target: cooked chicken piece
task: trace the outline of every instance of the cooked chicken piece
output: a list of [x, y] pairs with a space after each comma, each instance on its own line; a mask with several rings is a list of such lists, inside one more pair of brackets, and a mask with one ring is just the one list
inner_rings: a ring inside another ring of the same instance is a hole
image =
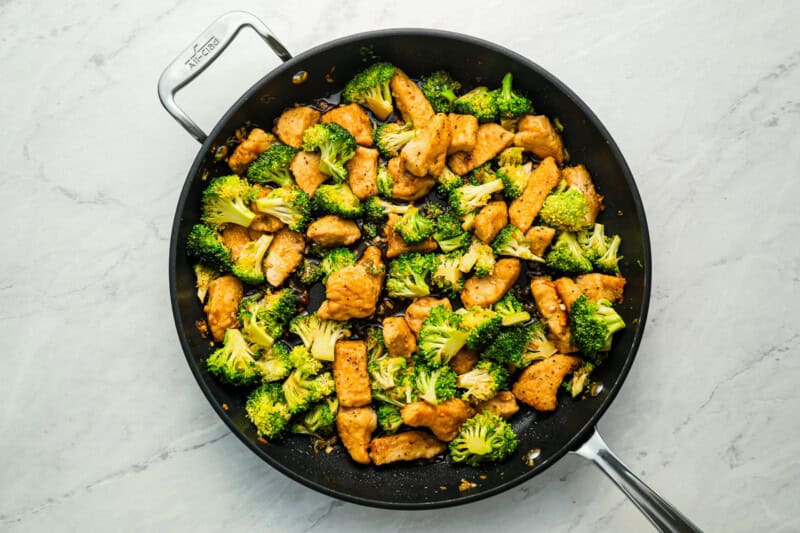
[[468, 308], [474, 306], [488, 307], [500, 300], [516, 281], [521, 272], [521, 261], [514, 258], [504, 258], [497, 261], [491, 274], [482, 278], [474, 276], [466, 281], [461, 296], [462, 304]]
[[390, 86], [395, 105], [400, 113], [404, 121], [411, 121], [416, 128], [422, 128], [434, 117], [434, 111], [431, 105], [415, 82], [399, 69], [396, 69], [395, 73], [391, 79]]
[[358, 144], [365, 146], [372, 146], [373, 140], [372, 126], [369, 117], [360, 105], [354, 103], [346, 105], [342, 105], [324, 114], [321, 119], [321, 123], [335, 123], [341, 126], [350, 132], [353, 136]]
[[416, 200], [425, 196], [432, 189], [436, 182], [435, 178], [430, 176], [419, 178], [413, 175], [407, 171], [400, 157], [396, 157], [389, 160], [387, 168], [393, 180], [392, 187], [392, 197], [399, 200], [410, 201]]
[[386, 258], [390, 259], [405, 253], [417, 252], [422, 253], [430, 252], [436, 249], [438, 245], [434, 239], [430, 237], [416, 244], [407, 244], [400, 235], [393, 230], [393, 226], [402, 218], [398, 215], [394, 214], [389, 214], [385, 229], [385, 233], [387, 240]]
[[336, 343], [333, 367], [333, 374], [336, 388], [336, 392], [340, 405], [346, 407], [358, 407], [368, 405], [372, 400], [369, 375], [367, 369], [367, 360], [366, 345], [364, 341], [349, 341], [341, 340]]
[[325, 215], [310, 224], [307, 231], [307, 237], [328, 248], [338, 246], [348, 246], [356, 242], [361, 236], [361, 232], [358, 226], [354, 221], [334, 215]]
[[251, 241], [248, 228], [234, 224], [228, 224], [222, 231], [222, 240], [225, 246], [231, 250], [231, 259], [235, 261], [246, 244]]
[[374, 314], [377, 303], [382, 287], [384, 278], [383, 265], [380, 249], [371, 245], [364, 252], [360, 260], [354, 265], [343, 268], [331, 274], [326, 283], [326, 299], [318, 309], [318, 316], [322, 318], [342, 321], [352, 318], [365, 318]]
[[253, 128], [248, 135], [246, 139], [239, 144], [234, 150], [228, 161], [228, 164], [232, 171], [238, 174], [244, 174], [250, 163], [256, 159], [259, 155], [267, 150], [276, 140], [273, 135], [258, 128]]
[[446, 442], [452, 440], [457, 436], [464, 421], [474, 415], [475, 411], [469, 404], [458, 398], [453, 398], [440, 403], [435, 406], [423, 401], [414, 402], [401, 407], [401, 414], [403, 423], [412, 427], [428, 427], [438, 439]]
[[462, 348], [450, 361], [449, 363], [451, 367], [456, 374], [463, 374], [469, 372], [477, 363], [479, 359], [479, 354], [476, 350], [472, 350], [467, 348]]
[[[280, 220], [272, 215], [258, 213], [255, 200], [267, 196], [273, 189], [259, 184], [254, 184], [253, 188], [257, 190], [257, 193], [251, 202], [250, 209], [257, 215], [248, 228], [258, 232], [275, 233], [285, 226]], [[250, 239], [254, 241], [252, 233]]]
[[570, 333], [568, 327], [568, 316], [557, 293], [555, 286], [550, 277], [546, 276], [532, 277], [531, 286], [532, 294], [539, 312], [548, 327], [548, 338], [553, 341], [562, 353], [570, 353], [578, 350], [570, 344]]
[[544, 226], [533, 226], [526, 232], [525, 237], [531, 240], [532, 243], [530, 248], [534, 254], [540, 257], [544, 257], [545, 252], [555, 236], [556, 230], [552, 228]]
[[549, 157], [553, 157], [560, 166], [563, 162], [564, 154], [563, 146], [561, 138], [552, 125], [548, 117], [542, 115], [536, 116], [530, 115], [526, 115], [519, 121], [517, 131], [514, 138], [514, 144], [523, 148], [528, 151], [532, 152], [537, 158], [542, 159]]
[[508, 211], [505, 201], [492, 201], [482, 208], [476, 216], [475, 221], [474, 234], [485, 243], [491, 243], [497, 235], [508, 223]]
[[576, 188], [581, 191], [586, 199], [589, 206], [589, 211], [586, 218], [590, 224], [594, 224], [599, 213], [603, 208], [603, 196], [596, 193], [596, 191], [589, 173], [583, 165], [576, 165], [578, 166], [564, 168], [561, 172], [562, 177], [568, 185]]
[[383, 319], [383, 339], [390, 356], [409, 358], [417, 349], [416, 337], [409, 327], [404, 317], [400, 316], [388, 317]]
[[352, 191], [360, 200], [365, 200], [378, 194], [377, 179], [378, 159], [379, 155], [378, 150], [357, 146], [354, 157], [346, 164], [348, 170], [349, 184]]
[[361, 464], [370, 464], [370, 459], [367, 450], [370, 443], [371, 435], [377, 428], [377, 415], [372, 407], [340, 407], [337, 412], [336, 425], [340, 439], [353, 460]]
[[429, 296], [417, 298], [412, 301], [407, 308], [405, 312], [405, 319], [409, 327], [416, 336], [421, 329], [423, 321], [429, 316], [430, 310], [437, 306], [442, 305], [449, 309], [453, 309], [448, 298], [439, 299]]
[[446, 451], [447, 445], [426, 432], [420, 431], [407, 431], [395, 435], [380, 437], [372, 440], [369, 446], [370, 456], [375, 465], [381, 465], [401, 461], [410, 461], [420, 459], [430, 459]]
[[403, 147], [400, 156], [409, 172], [418, 177], [424, 177], [428, 175], [438, 176], [444, 169], [447, 151], [451, 141], [451, 131], [447, 115], [440, 113], [435, 115], [419, 133]]
[[208, 288], [208, 299], [204, 309], [212, 336], [215, 341], [222, 341], [226, 330], [239, 327], [238, 314], [239, 303], [243, 296], [243, 284], [239, 279], [231, 275], [223, 275], [211, 281]]
[[541, 162], [532, 173], [526, 186], [521, 195], [509, 205], [509, 216], [511, 223], [524, 232], [528, 230], [534, 219], [538, 214], [547, 196], [560, 180], [560, 173], [555, 161], [551, 156]]
[[488, 400], [479, 403], [475, 406], [476, 412], [481, 412], [487, 410], [496, 415], [504, 419], [509, 419], [520, 410], [516, 398], [512, 392], [508, 391], [499, 391], [496, 396]]
[[299, 151], [290, 164], [290, 170], [294, 177], [296, 182], [300, 189], [310, 196], [313, 196], [317, 188], [329, 178], [319, 170], [320, 160], [320, 153], [312, 152]]
[[626, 282], [626, 278], [596, 273], [580, 275], [576, 279], [577, 285], [589, 300], [596, 301], [600, 299], [606, 299], [612, 302], [621, 303], [623, 299], [623, 292]]
[[479, 126], [477, 132], [477, 139], [475, 145], [470, 151], [458, 152], [449, 156], [447, 160], [447, 164], [452, 171], [459, 175], [463, 175], [492, 159], [513, 142], [514, 134], [506, 130], [499, 125], [494, 123], [487, 123]]
[[557, 406], [557, 392], [565, 376], [575, 370], [580, 364], [581, 360], [577, 357], [561, 354], [555, 354], [526, 368], [512, 387], [513, 393], [517, 399], [539, 411], [554, 411]]
[[447, 155], [459, 152], [469, 152], [474, 148], [477, 141], [478, 123], [478, 119], [471, 115], [463, 115], [452, 113], [448, 114], [451, 130], [451, 138], [450, 145], [447, 151]]
[[282, 142], [295, 148], [302, 149], [304, 131], [319, 121], [321, 113], [313, 108], [306, 106], [300, 106], [284, 111], [277, 121], [273, 130]]
[[572, 304], [577, 298], [583, 294], [581, 290], [572, 278], [564, 277], [555, 280], [554, 285], [558, 295], [564, 303], [566, 307], [566, 311], [569, 312]]
[[303, 234], [286, 229], [281, 229], [275, 236], [269, 248], [264, 263], [267, 281], [272, 285], [276, 287], [280, 286], [299, 265], [302, 261], [304, 252], [305, 244]]

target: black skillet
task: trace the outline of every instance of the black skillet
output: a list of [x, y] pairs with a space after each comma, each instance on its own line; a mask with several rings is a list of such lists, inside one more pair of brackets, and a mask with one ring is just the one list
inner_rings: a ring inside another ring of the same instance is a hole
[[[216, 21], [162, 73], [157, 90], [164, 108], [202, 145], [189, 171], [177, 207], [171, 238], [169, 267], [172, 307], [179, 337], [190, 368], [212, 406], [237, 437], [267, 463], [293, 479], [330, 496], [360, 504], [395, 509], [426, 509], [463, 504], [508, 490], [545, 470], [570, 451], [591, 460], [606, 473], [659, 529], [666, 531], [700, 531], [688, 520], [644, 484], [611, 453], [594, 427], [616, 396], [634, 360], [646, 321], [651, 281], [650, 245], [644, 210], [630, 170], [615, 143], [593, 112], [565, 85], [532, 61], [500, 46], [465, 35], [434, 30], [397, 29], [368, 32], [328, 42], [293, 58], [260, 20], [247, 12], [230, 12]], [[513, 72], [515, 86], [530, 95], [538, 112], [560, 119], [566, 127], [563, 136], [573, 162], [586, 164], [605, 199], [607, 232], [622, 235], [624, 246], [623, 274], [628, 281], [621, 313], [629, 328], [616, 335], [613, 350], [594, 376], [604, 385], [600, 394], [575, 401], [562, 393], [558, 410], [548, 415], [525, 410], [512, 422], [521, 439], [517, 452], [505, 462], [476, 469], [443, 461], [427, 465], [397, 464], [379, 468], [355, 465], [340, 445], [331, 454], [313, 452], [309, 438], [291, 436], [280, 442], [262, 444], [243, 413], [243, 394], [222, 386], [209, 377], [202, 363], [212, 349], [194, 324], [205, 315], [195, 293], [193, 266], [184, 253], [185, 240], [192, 225], [198, 222], [203, 173], [213, 176], [227, 173], [223, 163], [216, 162], [214, 151], [246, 123], [268, 125], [286, 107], [297, 102], [311, 102], [340, 90], [346, 81], [376, 58], [394, 63], [414, 78], [444, 67], [458, 80], [497, 86], [505, 72]], [[244, 26], [256, 31], [284, 63], [263, 77], [231, 106], [208, 136], [176, 105], [173, 95], [211, 63]], [[478, 484], [469, 491], [456, 490], [462, 478]], [[532, 467], [525, 463], [532, 450], [541, 450]], [[304, 83], [292, 83], [299, 71], [308, 73]]]

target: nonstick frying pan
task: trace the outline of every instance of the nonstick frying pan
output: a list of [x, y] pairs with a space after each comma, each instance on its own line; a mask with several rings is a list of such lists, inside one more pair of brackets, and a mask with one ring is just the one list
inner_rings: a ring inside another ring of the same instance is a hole
[[[209, 402], [233, 433], [258, 456], [289, 477], [325, 494], [359, 504], [396, 509], [427, 509], [468, 503], [510, 489], [545, 470], [569, 451], [591, 460], [620, 487], [660, 530], [668, 531], [700, 531], [639, 479], [612, 454], [594, 428], [597, 422], [616, 396], [635, 358], [645, 324], [650, 291], [651, 263], [649, 239], [643, 206], [630, 171], [615, 142], [594, 114], [574, 93], [547, 71], [524, 57], [492, 43], [456, 33], [419, 29], [390, 29], [359, 34], [332, 41], [293, 57], [257, 17], [237, 10], [219, 18], [163, 72], [158, 85], [159, 97], [166, 110], [202, 145], [188, 173], [175, 214], [170, 246], [169, 269], [172, 306], [178, 334], [187, 362]], [[462, 82], [497, 86], [505, 72], [513, 72], [515, 86], [529, 94], [538, 112], [560, 119], [565, 126], [563, 137], [573, 162], [586, 165], [605, 198], [607, 232], [621, 234], [624, 245], [623, 273], [628, 280], [621, 313], [629, 327], [615, 337], [614, 348], [594, 376], [604, 385], [598, 395], [575, 401], [562, 393], [558, 409], [550, 415], [526, 410], [515, 417], [513, 424], [521, 440], [515, 455], [503, 463], [474, 468], [442, 461], [431, 464], [396, 464], [378, 468], [355, 465], [340, 445], [330, 453], [314, 453], [309, 438], [291, 435], [281, 442], [261, 443], [243, 411], [244, 395], [219, 384], [207, 374], [203, 362], [212, 349], [195, 326], [205, 315], [196, 296], [193, 269], [184, 252], [188, 231], [200, 218], [200, 196], [206, 182], [202, 178], [230, 173], [214, 154], [244, 124], [259, 124], [268, 129], [273, 118], [295, 102], [312, 102], [339, 91], [354, 74], [377, 59], [393, 62], [413, 77], [444, 68]], [[207, 136], [176, 104], [173, 95], [211, 64], [244, 26], [255, 30], [284, 63], [268, 73], [231, 106]], [[463, 478], [477, 483], [474, 488], [463, 492], [456, 489]], [[300, 71], [307, 73], [304, 83], [296, 83]]]

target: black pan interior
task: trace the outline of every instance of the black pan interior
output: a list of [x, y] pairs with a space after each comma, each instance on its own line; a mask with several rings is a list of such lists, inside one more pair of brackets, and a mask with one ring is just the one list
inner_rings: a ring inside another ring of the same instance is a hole
[[[177, 329], [189, 365], [214, 409], [242, 441], [269, 464], [298, 481], [330, 495], [361, 504], [392, 508], [428, 508], [465, 503], [503, 491], [539, 473], [580, 443], [616, 395], [635, 356], [645, 322], [650, 286], [650, 250], [644, 211], [630, 171], [610, 135], [583, 102], [554, 77], [524, 57], [487, 42], [453, 33], [424, 30], [383, 30], [340, 39], [303, 53], [265, 76], [233, 105], [213, 130], [191, 167], [178, 204], [173, 228], [169, 265], [173, 308]], [[195, 293], [192, 265], [183, 252], [188, 231], [199, 219], [200, 194], [205, 184], [200, 178], [207, 171], [212, 176], [226, 174], [225, 168], [214, 162], [213, 151], [245, 123], [268, 125], [286, 107], [296, 102], [308, 103], [340, 90], [350, 77], [377, 58], [397, 64], [413, 78], [443, 68], [463, 82], [496, 86], [507, 71], [514, 73], [514, 84], [531, 96], [537, 112], [559, 118], [566, 128], [562, 136], [574, 162], [586, 165], [605, 200], [606, 210], [601, 219], [609, 233], [622, 235], [624, 259], [621, 266], [628, 283], [621, 312], [629, 327], [615, 338], [614, 349], [595, 376], [605, 386], [598, 396], [575, 401], [562, 392], [559, 397], [560, 407], [552, 414], [538, 414], [526, 409], [513, 420], [521, 441], [517, 452], [506, 462], [477, 469], [443, 462], [425, 465], [401, 464], [378, 468], [355, 465], [340, 445], [331, 453], [314, 453], [308, 438], [290, 437], [281, 442], [262, 444], [243, 414], [243, 394], [219, 384], [206, 373], [203, 362], [211, 350], [208, 340], [201, 337], [194, 323], [205, 316]], [[522, 457], [531, 449], [542, 450], [533, 467], [526, 465]], [[293, 85], [291, 77], [301, 69], [309, 73], [305, 84]], [[457, 488], [463, 478], [475, 482], [478, 486], [462, 493]]]

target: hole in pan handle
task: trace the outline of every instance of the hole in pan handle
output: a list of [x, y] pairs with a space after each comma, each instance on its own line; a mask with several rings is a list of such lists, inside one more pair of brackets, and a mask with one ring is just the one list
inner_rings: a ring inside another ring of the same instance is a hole
[[652, 523], [661, 532], [693, 532], [702, 533], [702, 531], [670, 504], [662, 498], [635, 475], [608, 447], [594, 427], [591, 435], [574, 453], [591, 461], [613, 481]]
[[242, 28], [249, 27], [256, 32], [282, 61], [288, 61], [292, 56], [271, 31], [259, 18], [250, 13], [242, 11], [233, 11], [223, 15], [214, 22], [203, 32], [165, 68], [158, 81], [158, 93], [160, 101], [169, 114], [199, 142], [203, 143], [208, 136], [176, 103], [174, 97], [179, 90], [187, 85], [213, 62], [230, 44]]

